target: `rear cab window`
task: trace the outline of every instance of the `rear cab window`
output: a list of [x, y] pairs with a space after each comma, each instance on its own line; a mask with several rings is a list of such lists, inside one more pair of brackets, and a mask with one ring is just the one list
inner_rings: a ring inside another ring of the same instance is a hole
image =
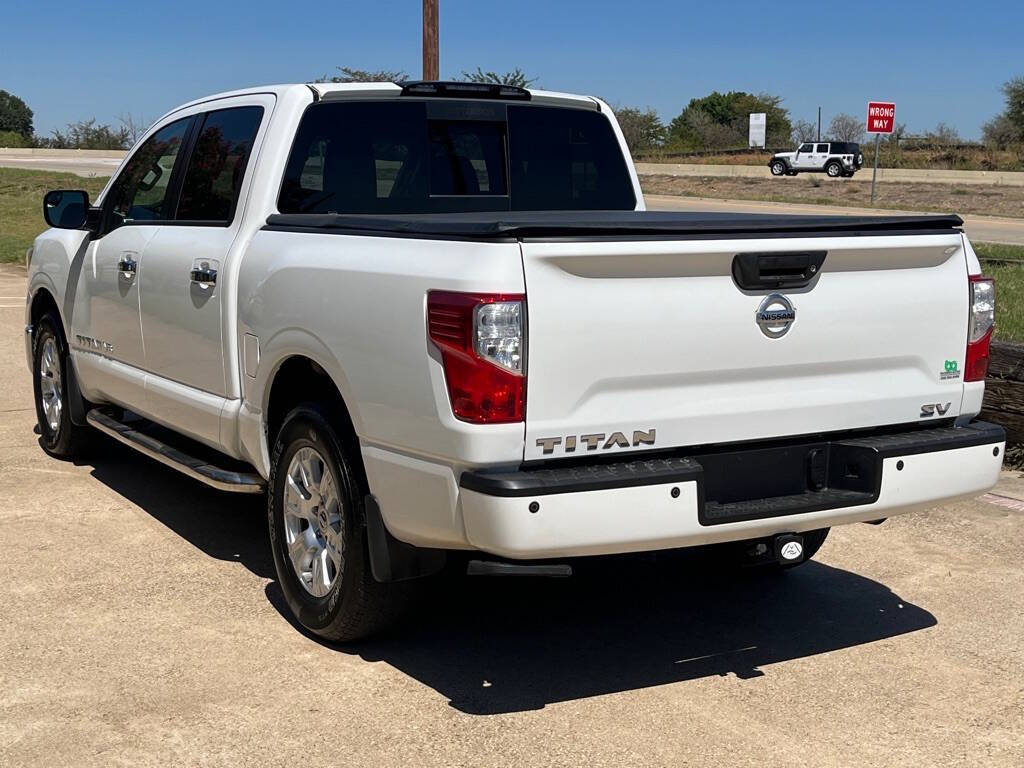
[[455, 99], [403, 100], [373, 102], [322, 102], [309, 107], [301, 120], [287, 165], [278, 203], [281, 213], [405, 214], [480, 211], [575, 210], [633, 210], [637, 204], [629, 171], [608, 117], [595, 110]]

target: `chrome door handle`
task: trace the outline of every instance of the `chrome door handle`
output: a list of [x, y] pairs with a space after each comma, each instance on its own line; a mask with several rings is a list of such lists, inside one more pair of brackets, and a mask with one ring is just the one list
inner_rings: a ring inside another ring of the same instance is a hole
[[192, 282], [203, 284], [215, 284], [217, 277], [217, 270], [207, 265], [194, 268], [190, 271], [190, 278]]
[[118, 263], [118, 268], [120, 271], [122, 277], [129, 280], [134, 278], [137, 272], [137, 261], [129, 256], [123, 256]]

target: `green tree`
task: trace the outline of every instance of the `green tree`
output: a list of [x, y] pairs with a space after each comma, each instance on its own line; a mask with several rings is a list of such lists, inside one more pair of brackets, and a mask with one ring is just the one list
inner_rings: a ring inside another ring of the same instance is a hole
[[505, 85], [523, 88], [528, 88], [537, 80], [528, 76], [519, 68], [503, 73], [499, 73], [492, 71], [484, 71], [478, 66], [475, 72], [462, 71], [462, 79], [468, 82]]
[[766, 113], [766, 141], [769, 145], [786, 143], [790, 140], [793, 130], [788, 111], [782, 107], [782, 97], [766, 93], [754, 94], [743, 92], [721, 93], [716, 91], [700, 99], [692, 99], [679, 115], [673, 119], [668, 128], [669, 143], [682, 149], [724, 149], [746, 147], [750, 113]]
[[0, 148], [24, 148], [32, 146], [32, 140], [14, 131], [0, 131]]
[[128, 149], [132, 140], [126, 127], [115, 129], [106, 124], [96, 125], [96, 118], [69, 124], [64, 132], [54, 130], [52, 138], [39, 140], [38, 144], [57, 149]]
[[663, 143], [666, 133], [666, 129], [656, 112], [650, 107], [643, 110], [633, 107], [623, 107], [615, 110], [615, 114], [630, 151], [634, 154], [655, 149]]
[[1006, 102], [1005, 115], [1015, 127], [1020, 136], [1024, 136], [1024, 76], [1018, 76], [1004, 83], [1002, 89]]
[[1006, 106], [1004, 111], [983, 125], [983, 140], [987, 144], [1002, 148], [1012, 144], [1024, 141], [1024, 76], [1019, 76], [1006, 81], [1002, 87]]
[[401, 82], [409, 79], [408, 73], [400, 70], [361, 70], [348, 67], [336, 67], [341, 74], [332, 76], [325, 75], [313, 82], [320, 83], [343, 83], [366, 82]]
[[984, 144], [1000, 149], [1004, 149], [1018, 140], [1020, 135], [1010, 118], [1003, 112], [982, 125], [982, 136]]
[[33, 112], [22, 99], [4, 90], [0, 90], [0, 131], [12, 131], [26, 138], [31, 138], [34, 132], [33, 123]]

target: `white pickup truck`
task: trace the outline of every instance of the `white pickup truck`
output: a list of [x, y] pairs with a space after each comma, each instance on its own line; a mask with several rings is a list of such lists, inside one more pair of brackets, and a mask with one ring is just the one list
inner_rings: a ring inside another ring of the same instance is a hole
[[424, 82], [400, 84], [274, 86], [211, 96], [170, 111], [141, 139], [95, 202], [79, 191], [48, 192], [43, 207], [49, 226], [30, 251], [25, 348], [33, 375], [42, 447], [57, 458], [79, 452], [96, 429], [217, 489], [267, 495], [270, 540], [280, 587], [300, 623], [334, 641], [365, 636], [395, 619], [415, 582], [452, 562], [468, 561], [469, 572], [567, 574], [575, 557], [734, 542], [744, 556], [779, 570], [812, 557], [832, 525], [880, 519], [991, 488], [999, 476], [1004, 430], [978, 421], [994, 321], [994, 291], [955, 216], [832, 217], [648, 213], [620, 131], [609, 106], [594, 98], [498, 86]]

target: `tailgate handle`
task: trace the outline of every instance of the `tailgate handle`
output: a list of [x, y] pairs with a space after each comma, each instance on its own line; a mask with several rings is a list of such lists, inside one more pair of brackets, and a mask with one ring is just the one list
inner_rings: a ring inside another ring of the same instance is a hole
[[732, 264], [732, 272], [735, 283], [743, 290], [755, 290], [805, 287], [818, 274], [827, 255], [827, 251], [805, 251], [801, 252], [751, 253], [736, 254]]

